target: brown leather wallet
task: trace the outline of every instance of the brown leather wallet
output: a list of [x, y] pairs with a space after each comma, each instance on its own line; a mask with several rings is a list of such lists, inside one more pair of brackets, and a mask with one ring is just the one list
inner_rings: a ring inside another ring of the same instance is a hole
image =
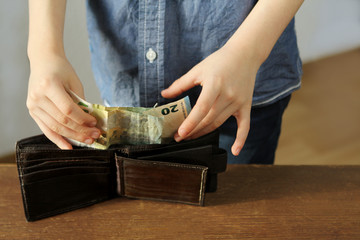
[[94, 204], [112, 198], [122, 196], [130, 198], [166, 201], [183, 203], [203, 206], [205, 193], [215, 191], [217, 187], [217, 174], [226, 170], [226, 151], [218, 147], [219, 141], [218, 132], [214, 132], [197, 139], [177, 143], [149, 145], [116, 145], [107, 150], [100, 150], [76, 147], [72, 150], [61, 150], [52, 143], [43, 135], [35, 136], [18, 141], [16, 145], [16, 157], [26, 219], [32, 221], [66, 212]]

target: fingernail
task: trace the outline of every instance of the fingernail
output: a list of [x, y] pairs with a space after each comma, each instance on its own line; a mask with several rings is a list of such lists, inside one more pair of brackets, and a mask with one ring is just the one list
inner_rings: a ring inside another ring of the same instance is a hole
[[92, 144], [93, 140], [89, 138], [88, 138], [84, 141], [86, 144], [90, 144], [88, 145]]
[[95, 139], [99, 138], [100, 135], [98, 131], [93, 132], [91, 133], [91, 137]]
[[59, 147], [63, 150], [71, 150], [72, 148], [72, 147], [65, 144], [61, 144]]
[[184, 138], [187, 134], [187, 132], [184, 128], [180, 128], [178, 131], [178, 134], [182, 137]]
[[239, 147], [237, 147], [234, 153], [234, 155], [237, 155], [235, 156], [239, 155], [241, 148]]
[[181, 141], [182, 138], [176, 133], [174, 136], [175, 141], [177, 142]]
[[167, 92], [168, 92], [166, 88], [165, 90], [163, 90], [161, 91], [161, 95], [164, 96], [165, 95], [166, 97]]

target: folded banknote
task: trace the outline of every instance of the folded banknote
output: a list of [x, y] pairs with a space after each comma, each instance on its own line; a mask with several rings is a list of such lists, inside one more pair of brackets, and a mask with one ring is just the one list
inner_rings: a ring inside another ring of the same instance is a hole
[[70, 143], [76, 146], [81, 146], [90, 147], [98, 149], [105, 149], [114, 144], [156, 144], [167, 143], [172, 141], [174, 135], [181, 124], [192, 110], [188, 96], [177, 101], [164, 105], [152, 108], [134, 107], [106, 107], [102, 105], [89, 103], [75, 94], [75, 93], [69, 90], [68, 92], [76, 104], [77, 104], [86, 112], [97, 118], [97, 123], [96, 127], [101, 130], [101, 136], [90, 145], [70, 139], [68, 139]]

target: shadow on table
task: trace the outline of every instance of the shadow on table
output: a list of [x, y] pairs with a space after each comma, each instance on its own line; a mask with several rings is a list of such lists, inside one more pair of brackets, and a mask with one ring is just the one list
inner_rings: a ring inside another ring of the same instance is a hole
[[326, 192], [347, 191], [360, 189], [360, 166], [283, 166], [279, 165], [271, 166], [243, 165], [233, 165], [225, 172], [218, 175], [218, 190], [214, 193], [208, 193], [206, 197], [206, 206], [229, 204], [287, 197], [292, 196], [302, 196]]

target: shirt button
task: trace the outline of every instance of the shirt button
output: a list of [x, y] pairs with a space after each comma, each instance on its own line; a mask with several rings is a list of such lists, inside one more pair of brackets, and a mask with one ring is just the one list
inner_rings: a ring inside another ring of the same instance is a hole
[[154, 63], [153, 62], [157, 57], [157, 53], [151, 48], [149, 48], [146, 54], [146, 58], [148, 59], [150, 63]]

